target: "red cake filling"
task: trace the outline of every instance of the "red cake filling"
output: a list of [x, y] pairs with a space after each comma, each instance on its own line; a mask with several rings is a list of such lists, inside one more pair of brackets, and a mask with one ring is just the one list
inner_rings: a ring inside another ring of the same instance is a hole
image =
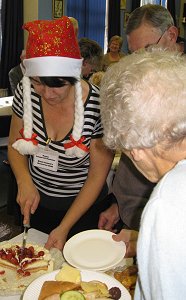
[[18, 273], [24, 276], [29, 276], [30, 274], [29, 267], [30, 269], [31, 265], [40, 260], [42, 260], [45, 253], [44, 251], [35, 251], [34, 247], [32, 246], [27, 247], [29, 248], [22, 248], [18, 245], [14, 245], [14, 247], [10, 248], [6, 248], [0, 249], [0, 265], [5, 267], [10, 268], [16, 269]]

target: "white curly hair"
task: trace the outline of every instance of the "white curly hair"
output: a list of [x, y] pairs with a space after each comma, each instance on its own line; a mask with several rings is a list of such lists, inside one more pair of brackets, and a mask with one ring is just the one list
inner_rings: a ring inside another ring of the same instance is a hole
[[185, 56], [178, 53], [154, 47], [148, 50], [142, 50], [127, 56], [107, 70], [102, 81], [101, 90], [101, 113], [104, 130], [104, 141], [107, 146], [112, 149], [129, 150], [136, 148], [149, 148], [153, 147], [157, 144], [167, 142], [171, 145], [180, 141], [186, 137], [186, 60]]

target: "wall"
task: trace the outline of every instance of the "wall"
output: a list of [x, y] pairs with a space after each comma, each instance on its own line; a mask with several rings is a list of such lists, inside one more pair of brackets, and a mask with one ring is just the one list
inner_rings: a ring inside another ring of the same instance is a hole
[[182, 21], [183, 19], [183, 8], [185, 3], [186, 5], [186, 0], [181, 0], [180, 11], [179, 28], [180, 26], [180, 35], [186, 39], [186, 25], [183, 25]]
[[[38, 18], [38, 0], [31, 0], [33, 1], [28, 0], [24, 0], [23, 3], [24, 13], [24, 17], [23, 19], [24, 23], [29, 22], [27, 21], [37, 20]], [[24, 30], [24, 45], [26, 44], [27, 36], [27, 32], [28, 31]]]
[[29, 21], [38, 19], [38, 0], [31, 0], [33, 1], [28, 0], [24, 0], [23, 2], [24, 12], [24, 23]]
[[[52, 18], [52, 0], [23, 0], [24, 8], [24, 23], [35, 20], [50, 19]], [[24, 44], [26, 44], [27, 37], [27, 33], [25, 30], [24, 35]]]
[[52, 0], [39, 0], [38, 3], [38, 19], [42, 20], [43, 18], [43, 20], [47, 19], [51, 19], [52, 17]]
[[33, 1], [27, 0], [23, 0], [24, 6], [24, 22], [26, 22], [39, 19], [51, 19], [52, 17], [52, 0], [31, 0]]
[[121, 25], [120, 30], [121, 34], [120, 34], [123, 38], [123, 42], [122, 51], [126, 53], [128, 52], [127, 41], [127, 39], [125, 31], [125, 27], [126, 23], [125, 20], [127, 15], [131, 12], [132, 8], [132, 1], [128, 0], [126, 0], [126, 9], [121, 9], [120, 16], [120, 27]]

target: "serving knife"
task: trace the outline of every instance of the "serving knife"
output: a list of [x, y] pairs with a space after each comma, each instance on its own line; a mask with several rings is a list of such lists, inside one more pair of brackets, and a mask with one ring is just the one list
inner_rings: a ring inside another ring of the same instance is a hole
[[25, 249], [26, 245], [27, 238], [28, 234], [28, 231], [30, 227], [30, 224], [24, 224], [24, 230], [23, 234], [22, 247], [20, 248]]

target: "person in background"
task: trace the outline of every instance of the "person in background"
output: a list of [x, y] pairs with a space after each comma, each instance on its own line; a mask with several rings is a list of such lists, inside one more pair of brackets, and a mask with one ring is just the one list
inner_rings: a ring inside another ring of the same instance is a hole
[[[115, 227], [121, 217], [123, 224], [123, 229], [114, 237], [117, 241], [125, 239], [127, 245], [130, 245], [130, 234], [132, 237], [132, 252], [129, 246], [126, 256], [134, 256], [134, 246], [135, 242], [132, 236], [136, 236], [136, 232], [129, 232], [129, 230], [133, 230], [138, 231], [142, 212], [146, 204], [155, 185], [143, 176], [136, 168], [125, 154], [122, 154], [110, 191], [111, 193], [107, 196], [108, 201], [112, 201], [111, 207], [100, 215], [98, 226], [100, 229], [104, 229], [114, 231]], [[142, 48], [147, 48], [151, 45], [155, 45], [172, 50], [178, 50], [182, 55], [185, 49], [183, 39], [178, 40], [178, 29], [175, 27], [173, 19], [168, 10], [162, 6], [158, 5], [147, 4], [138, 8], [131, 13], [127, 25], [126, 30], [129, 49], [132, 52]]]
[[174, 21], [170, 13], [167, 9], [160, 5], [147, 4], [147, 5], [142, 6], [133, 11], [128, 20], [126, 30], [129, 51], [132, 52], [142, 48], [147, 48], [151, 45], [157, 44], [162, 47], [167, 48], [173, 50], [177, 50], [184, 54], [185, 50], [185, 40], [178, 37], [178, 30], [174, 23]]
[[25, 60], [26, 51], [24, 50], [22, 50], [22, 52], [20, 56], [21, 62], [21, 63], [10, 70], [8, 76], [9, 76], [9, 80], [11, 89], [12, 95], [14, 95], [17, 85], [21, 80], [23, 76], [25, 69], [23, 63], [24, 58]]
[[121, 52], [121, 48], [123, 43], [123, 38], [117, 35], [113, 35], [109, 41], [108, 45], [108, 49], [107, 53], [103, 56], [102, 66], [102, 70], [105, 72], [109, 65], [110, 65], [114, 63], [119, 61], [121, 58], [125, 56], [125, 54]]
[[79, 26], [77, 19], [76, 19], [73, 17], [69, 17], [69, 18], [73, 25], [76, 37], [78, 38]]
[[26, 59], [24, 59], [25, 75], [17, 87], [13, 102], [13, 112], [9, 138], [8, 155], [9, 161], [17, 181], [18, 189], [17, 200], [24, 218], [22, 222], [50, 235], [45, 246], [49, 249], [55, 247], [61, 250], [66, 240], [73, 235], [84, 230], [97, 228], [98, 221], [100, 212], [106, 209], [108, 205], [103, 199], [108, 191], [106, 180], [114, 156], [102, 143], [102, 128], [100, 116], [100, 110], [99, 89], [81, 79], [82, 59], [72, 24], [68, 17], [65, 16], [56, 20], [40, 20], [26, 23], [24, 27], [29, 33], [26, 51]]
[[[98, 70], [101, 70], [101, 65], [103, 54], [103, 52], [101, 46], [95, 41], [85, 37], [79, 40], [79, 44], [81, 55], [83, 59], [82, 70], [82, 77], [87, 80], [89, 79], [92, 74]], [[73, 17], [69, 17], [69, 18], [73, 25], [75, 31], [75, 35], [78, 37], [78, 33], [79, 29], [78, 20]]]
[[95, 41], [84, 37], [79, 40], [79, 46], [82, 58], [83, 58], [82, 71], [82, 76], [85, 80], [89, 80], [90, 76], [95, 72], [100, 71], [102, 68], [102, 64], [103, 52], [101, 46]]
[[151, 46], [151, 49], [141, 51], [131, 54], [119, 63], [108, 70], [103, 77], [101, 88], [101, 112], [104, 131], [104, 142], [109, 149], [117, 149], [124, 152], [138, 169], [148, 180], [157, 184], [152, 193], [148, 202], [143, 210], [137, 244], [138, 279], [135, 291], [134, 300], [162, 300], [166, 299], [173, 300], [181, 300], [186, 298], [186, 287], [185, 276], [186, 262], [185, 258], [186, 248], [186, 237], [185, 233], [186, 223], [186, 158], [186, 57], [179, 52], [165, 50]]

